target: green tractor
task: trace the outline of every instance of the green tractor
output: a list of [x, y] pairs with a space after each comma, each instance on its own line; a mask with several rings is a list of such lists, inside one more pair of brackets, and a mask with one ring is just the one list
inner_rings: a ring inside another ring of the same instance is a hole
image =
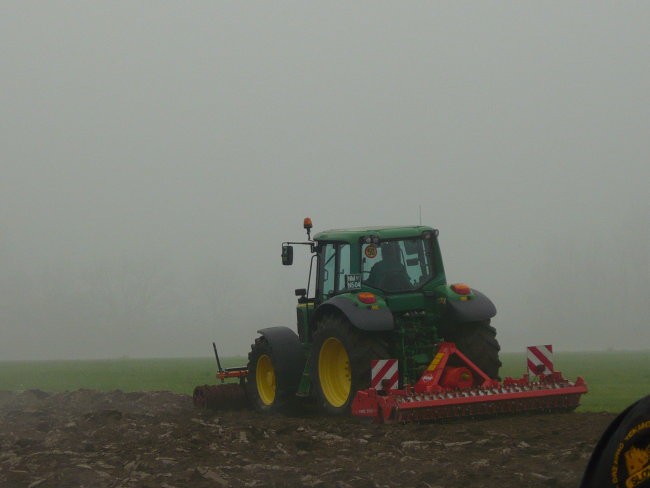
[[[497, 380], [501, 364], [495, 330], [489, 323], [497, 309], [486, 296], [462, 283], [448, 285], [438, 242], [438, 230], [426, 226], [370, 227], [319, 232], [311, 239], [312, 220], [304, 219], [307, 242], [286, 242], [282, 244], [282, 261], [285, 266], [293, 264], [293, 245], [307, 245], [312, 253], [307, 288], [297, 289], [297, 333], [286, 327], [272, 327], [258, 331], [260, 335], [251, 347], [247, 368], [232, 368], [241, 379], [250, 403], [260, 411], [279, 411], [298, 397], [314, 398], [325, 412], [333, 414], [347, 413], [357, 391], [367, 389], [371, 381], [371, 361], [392, 358], [399, 363], [399, 385], [414, 385], [432, 363], [441, 342], [451, 342], [488, 377]], [[230, 377], [225, 371], [220, 378]]]

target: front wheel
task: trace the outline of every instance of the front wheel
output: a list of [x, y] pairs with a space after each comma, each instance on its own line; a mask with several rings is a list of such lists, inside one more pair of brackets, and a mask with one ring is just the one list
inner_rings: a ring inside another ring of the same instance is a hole
[[360, 331], [341, 318], [330, 316], [320, 321], [314, 335], [310, 366], [311, 381], [317, 401], [326, 413], [336, 415], [347, 413], [357, 390], [369, 388], [371, 377], [371, 359], [385, 359], [389, 357], [385, 343], [378, 334]]

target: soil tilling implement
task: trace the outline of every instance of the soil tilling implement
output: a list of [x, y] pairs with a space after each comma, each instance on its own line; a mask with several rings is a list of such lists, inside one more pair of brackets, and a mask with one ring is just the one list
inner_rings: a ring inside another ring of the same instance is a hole
[[[372, 418], [376, 423], [428, 420], [442, 420], [467, 417], [534, 412], [566, 411], [575, 409], [579, 404], [580, 396], [588, 391], [586, 385], [580, 376], [574, 383], [564, 379], [560, 372], [553, 372], [548, 375], [541, 374], [531, 380], [527, 374], [518, 379], [507, 378], [502, 382], [489, 378], [451, 343], [442, 343], [430, 366], [413, 387], [407, 385], [404, 389], [390, 389], [386, 383], [381, 387], [358, 391], [352, 403], [352, 412], [355, 416]], [[463, 366], [446, 366], [450, 360], [462, 361]]]
[[[201, 408], [217, 409], [234, 409], [245, 407], [247, 402], [244, 392], [244, 387], [248, 371], [246, 367], [223, 368], [220, 361], [216, 345], [213, 341], [213, 348], [218, 368], [216, 376], [221, 382], [217, 385], [204, 385], [195, 387], [193, 394], [193, 399], [194, 405]], [[234, 380], [238, 380], [238, 383], [225, 383], [226, 380]]]
[[250, 350], [247, 366], [223, 369], [217, 356], [219, 380], [239, 379], [239, 383], [196, 387], [194, 394], [195, 405], [203, 407], [232, 408], [246, 402], [258, 410], [266, 412], [280, 411], [300, 401], [315, 401], [324, 412], [335, 415], [349, 413], [381, 422], [438, 419], [533, 411], [570, 410], [578, 406], [579, 396], [587, 391], [581, 377], [572, 384], [555, 371], [499, 381], [499, 347], [491, 320], [496, 314], [496, 307], [485, 295], [463, 283], [448, 284], [438, 243], [438, 230], [426, 226], [374, 227], [323, 231], [311, 238], [312, 221], [304, 220], [307, 242], [285, 242], [282, 246], [283, 265], [293, 264], [293, 245], [306, 245], [312, 253], [307, 288], [297, 289], [297, 333], [286, 326], [261, 329]]

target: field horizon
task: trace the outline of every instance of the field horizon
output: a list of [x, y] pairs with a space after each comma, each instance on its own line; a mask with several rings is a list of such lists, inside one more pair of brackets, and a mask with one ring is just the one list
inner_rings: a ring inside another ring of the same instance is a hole
[[[132, 360], [144, 361], [149, 360], [187, 360], [208, 359], [216, 363], [214, 356], [203, 354], [195, 356], [135, 356], [125, 355], [98, 357], [62, 358], [22, 359], [0, 359], [0, 365], [6, 363], [20, 363], [27, 362], [31, 363], [50, 362], [84, 361], [84, 362], [105, 361]], [[636, 349], [624, 349], [608, 348], [606, 349], [578, 350], [555, 350], [555, 354], [639, 354], [643, 353], [647, 354], [650, 360], [650, 348]], [[506, 350], [502, 349], [500, 355], [523, 355], [526, 353], [519, 350]], [[233, 355], [221, 357], [220, 354], [220, 360], [225, 361], [241, 358], [246, 359], [246, 355]]]
[[[33, 361], [19, 360], [0, 361], [0, 390], [19, 391], [33, 389], [55, 392], [82, 389], [137, 391], [164, 390], [191, 395], [194, 386], [205, 384], [215, 384], [216, 361], [213, 356], [183, 358], [129, 358], [42, 360]], [[584, 378], [590, 390], [583, 398], [578, 411], [606, 412], [619, 412], [636, 400], [650, 393], [650, 351], [555, 352], [555, 368], [572, 381], [579, 376]], [[502, 377], [519, 377], [526, 371], [525, 353], [504, 352], [500, 355], [503, 365], [500, 373]], [[222, 358], [222, 366], [227, 367], [247, 364], [244, 356], [231, 356]]]

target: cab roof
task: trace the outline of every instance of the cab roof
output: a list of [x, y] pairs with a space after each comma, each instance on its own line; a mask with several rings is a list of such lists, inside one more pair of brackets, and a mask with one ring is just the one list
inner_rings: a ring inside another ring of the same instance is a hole
[[434, 231], [433, 228], [426, 226], [378, 226], [374, 227], [363, 227], [344, 229], [333, 229], [320, 232], [314, 235], [314, 240], [319, 241], [336, 241], [353, 242], [364, 236], [371, 235], [376, 236], [380, 239], [391, 239], [419, 237], [424, 231]]

